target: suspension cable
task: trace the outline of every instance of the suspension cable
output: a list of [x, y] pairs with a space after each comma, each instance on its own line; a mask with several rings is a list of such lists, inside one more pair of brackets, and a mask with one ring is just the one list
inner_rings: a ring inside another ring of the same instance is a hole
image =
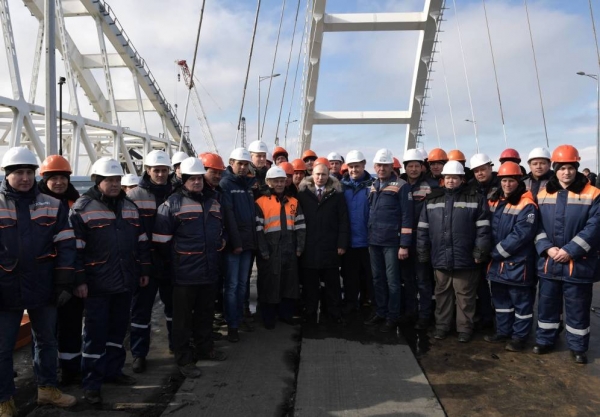
[[445, 64], [441, 48], [442, 42], [439, 43], [439, 52], [443, 72], [447, 98], [450, 114], [452, 129], [453, 133], [454, 141], [456, 148], [458, 148], [457, 142], [457, 138], [454, 120], [452, 106], [450, 96], [448, 83]]
[[261, 141], [263, 136], [265, 123], [267, 118], [267, 114], [271, 89], [274, 76], [274, 70], [278, 51], [278, 47], [280, 38], [282, 24], [284, 17], [285, 8], [286, 4], [286, 0], [283, 0], [278, 32], [275, 49], [269, 81], [269, 85], [268, 90], [264, 113], [263, 116], [262, 125], [260, 131], [260, 139]]
[[528, 26], [531, 44], [536, 75], [539, 95], [541, 107], [543, 121], [546, 140], [547, 147], [549, 148], [549, 142], [546, 121], [542, 93], [540, 82], [536, 56], [533, 39], [528, 9], [527, 0], [524, 0]]
[[485, 0], [482, 0], [485, 18], [490, 49], [493, 66], [498, 98], [503, 131], [505, 144], [508, 148], [507, 133], [506, 135], [505, 121], [499, 85], [498, 77], [495, 60], [490, 29], [489, 24], [487, 10]]
[[248, 82], [249, 77], [249, 73], [252, 59], [253, 51], [256, 35], [258, 21], [261, 3], [261, 0], [258, 0], [252, 39], [251, 44], [246, 75], [245, 81], [243, 89], [243, 93], [240, 111], [238, 118], [238, 125], [234, 144], [234, 148], [237, 147], [238, 137], [240, 133], [244, 104]]
[[592, 4], [591, 0], [589, 0], [590, 14], [592, 22], [592, 26], [593, 30], [595, 43], [597, 54], [599, 69], [599, 77], [600, 75], [600, 51], [598, 43], [598, 39], [596, 31], [595, 21], [593, 11]]
[[285, 97], [290, 66], [291, 61], [292, 57], [295, 37], [301, 1], [302, 0], [298, 0], [294, 23], [293, 32], [288, 60], [287, 65], [282, 97], [279, 112], [276, 128], [275, 139], [276, 145], [279, 145], [279, 140], [278, 135], [281, 118]]

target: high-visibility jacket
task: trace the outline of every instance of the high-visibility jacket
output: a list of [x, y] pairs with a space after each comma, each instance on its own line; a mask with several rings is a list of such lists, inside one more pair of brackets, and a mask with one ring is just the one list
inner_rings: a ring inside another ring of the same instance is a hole
[[25, 193], [13, 191], [5, 179], [0, 187], [0, 310], [15, 310], [32, 309], [49, 304], [53, 298], [55, 286], [69, 286], [73, 284], [73, 278], [75, 258], [75, 239], [73, 231], [68, 222], [67, 211], [59, 200], [39, 192], [37, 186]]
[[487, 278], [490, 280], [513, 285], [531, 286], [536, 284], [536, 255], [534, 241], [537, 231], [539, 220], [538, 210], [531, 193], [522, 185], [521, 195], [514, 195], [507, 198], [502, 197], [494, 201], [488, 202], [492, 213], [492, 234], [494, 247], [491, 252], [492, 259], [488, 267]]
[[[535, 239], [536, 249], [540, 257], [538, 261], [538, 275], [541, 278], [561, 280], [577, 283], [591, 283], [599, 280], [600, 240], [600, 190], [590, 184], [583, 174], [577, 173], [575, 180], [567, 189], [563, 189], [555, 175], [548, 182], [545, 189], [541, 190], [538, 195], [538, 201], [540, 216], [540, 225]], [[565, 263], [558, 263], [548, 256], [546, 251], [553, 247], [561, 248], [567, 252], [572, 259]]]

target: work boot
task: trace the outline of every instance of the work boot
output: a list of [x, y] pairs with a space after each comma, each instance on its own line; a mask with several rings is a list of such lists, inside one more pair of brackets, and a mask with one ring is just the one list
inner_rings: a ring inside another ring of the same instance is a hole
[[525, 348], [525, 340], [519, 339], [512, 339], [505, 345], [505, 350], [513, 352], [522, 352]]
[[192, 362], [183, 366], [179, 366], [179, 370], [182, 375], [187, 378], [196, 379], [194, 378], [199, 378], [202, 374], [201, 370], [195, 365], [196, 364]]
[[468, 343], [471, 339], [471, 333], [461, 332], [458, 335], [458, 341], [461, 343]]
[[137, 357], [133, 359], [132, 368], [133, 372], [136, 373], [142, 373], [146, 371], [146, 358], [144, 357]]
[[419, 318], [416, 323], [414, 327], [417, 330], [427, 330], [429, 326], [430, 320], [429, 318]]
[[115, 385], [124, 386], [131, 386], [136, 384], [137, 382], [136, 378], [133, 377], [125, 374], [120, 374], [116, 376], [107, 381], [107, 382]]
[[436, 329], [434, 332], [434, 338], [438, 340], [443, 340], [447, 338], [448, 332], [444, 330], [440, 329]]
[[17, 410], [13, 399], [11, 397], [9, 400], [0, 403], [0, 417], [13, 417], [17, 415]]
[[496, 333], [496, 334], [484, 336], [484, 340], [487, 342], [492, 343], [502, 343], [507, 341], [509, 336]]
[[224, 352], [216, 349], [212, 349], [210, 352], [206, 353], [198, 353], [197, 358], [200, 360], [221, 361], [223, 361], [227, 359], [227, 354]]
[[554, 345], [545, 345], [537, 344], [537, 342], [533, 349], [533, 353], [536, 354], [541, 355], [549, 353], [553, 351], [554, 349]]
[[246, 318], [244, 318], [241, 323], [239, 328], [241, 331], [248, 332], [253, 332], [255, 329], [252, 323]]
[[89, 404], [94, 405], [102, 403], [103, 399], [102, 398], [100, 390], [84, 390], [83, 399]]
[[37, 404], [41, 405], [44, 404], [48, 404], [53, 405], [57, 407], [68, 407], [73, 406], [77, 402], [75, 397], [67, 394], [62, 393], [58, 388], [51, 386], [46, 386], [44, 387], [38, 387], [38, 395]]
[[397, 328], [398, 328], [398, 322], [396, 321], [391, 320], [387, 320], [384, 324], [380, 326], [379, 331], [383, 333], [395, 333]]
[[571, 350], [571, 354], [575, 363], [580, 364], [587, 364], [588, 362], [587, 356], [586, 352], [580, 352]]
[[384, 323], [386, 320], [385, 318], [381, 317], [376, 314], [373, 314], [368, 320], [364, 321], [364, 324], [367, 325], [376, 325]]
[[234, 343], [239, 342], [240, 339], [238, 329], [229, 327], [227, 337], [228, 341]]

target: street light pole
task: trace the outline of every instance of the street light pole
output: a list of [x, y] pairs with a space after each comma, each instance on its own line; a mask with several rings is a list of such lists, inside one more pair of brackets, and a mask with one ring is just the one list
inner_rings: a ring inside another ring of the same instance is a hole
[[261, 122], [260, 124], [261, 118], [261, 91], [260, 84], [262, 81], [280, 76], [280, 74], [279, 73], [267, 76], [258, 76], [258, 107], [257, 128], [257, 140], [261, 140], [262, 137], [261, 132]]
[[66, 77], [60, 77], [58, 82], [59, 88], [59, 107], [60, 105], [59, 112], [60, 125], [59, 134], [59, 155], [61, 155], [62, 157], [63, 152], [62, 143], [63, 145], [62, 134], [63, 110], [63, 103], [62, 94], [63, 86], [66, 81]]
[[596, 146], [596, 174], [599, 175], [600, 173], [600, 77], [596, 74], [588, 74], [582, 71], [578, 72], [577, 71], [577, 75], [586, 76], [595, 80], [597, 85], [597, 104], [596, 108], [597, 112], [597, 123]]

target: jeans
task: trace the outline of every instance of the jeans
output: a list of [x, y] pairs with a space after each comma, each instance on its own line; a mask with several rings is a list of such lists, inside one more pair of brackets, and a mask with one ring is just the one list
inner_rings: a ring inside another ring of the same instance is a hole
[[376, 314], [381, 317], [391, 321], [397, 321], [400, 315], [401, 299], [401, 289], [400, 266], [398, 255], [399, 247], [395, 246], [390, 247], [376, 246], [369, 246], [375, 294], [376, 306]]
[[[57, 312], [55, 306], [48, 305], [43, 307], [28, 310], [32, 329], [34, 349], [34, 372], [38, 386], [57, 386], [57, 364], [58, 344], [55, 336]], [[22, 311], [0, 311], [0, 329], [2, 329], [2, 337], [0, 337], [0, 402], [8, 401], [16, 391], [13, 378], [13, 351], [23, 315]]]
[[227, 253], [227, 269], [225, 277], [224, 290], [224, 305], [228, 327], [233, 328], [238, 328], [243, 317], [244, 303], [246, 295], [248, 276], [248, 272], [251, 266], [252, 254], [252, 250], [247, 250], [238, 255], [231, 253]]

